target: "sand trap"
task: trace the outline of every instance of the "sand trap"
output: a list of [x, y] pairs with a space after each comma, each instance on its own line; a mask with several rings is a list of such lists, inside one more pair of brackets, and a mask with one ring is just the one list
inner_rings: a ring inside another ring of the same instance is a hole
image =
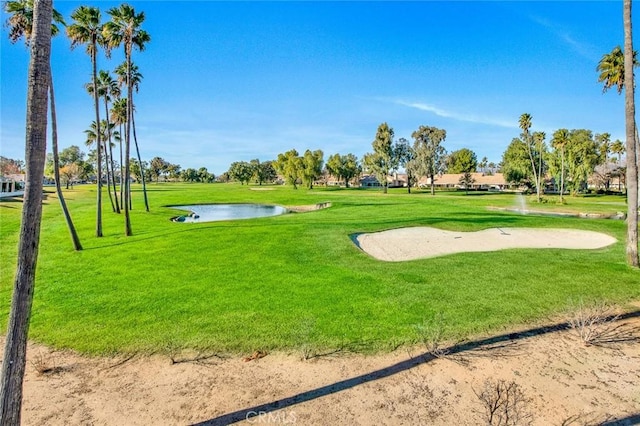
[[475, 232], [456, 232], [427, 227], [409, 227], [373, 233], [359, 234], [354, 239], [356, 244], [364, 251], [378, 260], [389, 261], [403, 261], [434, 257], [463, 252], [482, 252], [521, 248], [597, 249], [605, 247], [615, 243], [616, 239], [606, 234], [590, 231], [567, 229], [507, 228], [493, 228]]

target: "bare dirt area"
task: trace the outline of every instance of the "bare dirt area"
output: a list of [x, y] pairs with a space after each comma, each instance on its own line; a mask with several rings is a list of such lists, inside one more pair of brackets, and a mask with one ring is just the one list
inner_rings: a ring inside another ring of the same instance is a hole
[[610, 323], [586, 345], [577, 331], [566, 324], [507, 333], [447, 347], [400, 349], [393, 353], [373, 356], [340, 353], [303, 360], [302, 353], [280, 354], [257, 353], [243, 357], [220, 357], [209, 354], [191, 354], [102, 358], [80, 356], [70, 351], [58, 351], [36, 344], [29, 344], [27, 372], [24, 385], [23, 423], [30, 425], [104, 424], [111, 425], [259, 424], [352, 425], [487, 424], [487, 405], [508, 399], [508, 414], [520, 424], [547, 425], [637, 424], [640, 420], [640, 304], [635, 304], [635, 310]]

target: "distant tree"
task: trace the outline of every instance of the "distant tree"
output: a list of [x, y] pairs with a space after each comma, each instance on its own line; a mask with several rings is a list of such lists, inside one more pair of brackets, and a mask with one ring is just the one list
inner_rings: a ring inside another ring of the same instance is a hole
[[387, 178], [395, 163], [393, 144], [394, 131], [386, 122], [379, 125], [372, 146], [374, 151], [365, 155], [363, 161], [365, 169], [374, 175], [383, 187], [383, 192], [387, 194], [388, 183]]
[[181, 166], [177, 164], [173, 164], [169, 163], [166, 168], [166, 172], [168, 176], [168, 178], [172, 180], [176, 180], [180, 178], [181, 168]]
[[493, 162], [489, 162], [488, 165], [488, 171], [485, 173], [488, 175], [492, 175], [497, 172], [496, 171], [500, 170], [500, 165], [497, 165]]
[[573, 196], [587, 188], [587, 182], [590, 176], [599, 162], [600, 154], [597, 144], [590, 130], [582, 129], [577, 129], [569, 132], [569, 139], [565, 149], [566, 153], [567, 170], [568, 178], [568, 185]]
[[343, 155], [336, 153], [327, 159], [326, 167], [329, 173], [340, 181], [340, 180], [344, 179], [346, 188], [349, 188], [349, 181], [360, 174], [362, 170], [357, 157], [351, 153]]
[[445, 167], [446, 152], [445, 148], [441, 145], [446, 137], [446, 131], [435, 127], [421, 126], [411, 135], [414, 139], [414, 150], [416, 154], [416, 170], [418, 170], [420, 175], [428, 176], [431, 180], [431, 194], [435, 196], [435, 189], [434, 184], [436, 176], [442, 173]]
[[181, 172], [181, 177], [183, 181], [188, 182], [198, 182], [199, 178], [199, 175], [197, 170], [193, 168], [187, 168]]
[[277, 178], [277, 174], [273, 165], [272, 161], [266, 161], [261, 163], [259, 159], [255, 159], [250, 162], [253, 172], [253, 177], [259, 185], [261, 185], [266, 182], [273, 182]]
[[234, 180], [241, 182], [241, 184], [247, 183], [248, 184], [252, 177], [254, 173], [254, 169], [250, 163], [243, 161], [238, 162], [233, 162], [230, 166], [228, 171], [228, 175]]
[[503, 154], [501, 170], [506, 181], [512, 183], [521, 184], [525, 183], [530, 184], [532, 179], [532, 171], [526, 146], [524, 142], [518, 138], [514, 138]]
[[152, 177], [155, 177], [157, 183], [159, 182], [159, 178], [167, 173], [169, 169], [170, 163], [162, 158], [156, 156], [151, 160], [149, 164], [149, 168], [151, 172]]
[[525, 145], [530, 162], [534, 184], [536, 191], [536, 198], [539, 203], [541, 201], [542, 187], [542, 182], [543, 160], [545, 148], [544, 142], [546, 135], [542, 132], [531, 132], [532, 118], [530, 114], [525, 113], [520, 116], [519, 123], [519, 127], [522, 129], [521, 138]]
[[415, 159], [416, 155], [412, 145], [404, 138], [400, 138], [394, 146], [394, 156], [397, 160], [398, 166], [403, 167], [407, 176], [407, 189], [409, 194], [411, 192], [411, 188], [415, 182], [416, 178], [415, 167]]
[[486, 156], [482, 158], [482, 159], [478, 164], [478, 168], [481, 173], [486, 174], [487, 174], [488, 170], [487, 171], [488, 165], [488, 160]]
[[130, 177], [131, 175], [139, 182], [145, 177], [146, 180], [147, 176], [150, 181], [152, 173], [149, 167], [149, 163], [143, 160], [141, 164], [134, 159], [130, 159]]
[[[475, 171], [478, 165], [476, 154], [471, 150], [467, 148], [464, 148], [450, 153], [447, 158], [447, 172], [455, 174]], [[486, 156], [485, 158], [485, 164], [486, 162]]]
[[459, 184], [463, 185], [465, 190], [465, 194], [468, 195], [468, 190], [469, 188], [475, 181], [470, 171], [464, 171], [462, 175], [459, 180]]
[[308, 189], [313, 189], [313, 182], [322, 175], [323, 163], [323, 150], [317, 150], [313, 151], [306, 150], [302, 158], [301, 165], [301, 178], [303, 182]]
[[69, 189], [70, 184], [74, 181], [77, 180], [82, 172], [82, 169], [75, 163], [71, 163], [61, 167], [60, 170], [60, 175], [62, 179], [66, 186], [66, 189]]
[[622, 156], [625, 152], [625, 146], [623, 142], [619, 140], [617, 140], [612, 143], [611, 147], [611, 151], [612, 153], [617, 155], [618, 157], [618, 165], [622, 165]]
[[24, 161], [11, 159], [6, 157], [0, 156], [0, 175], [4, 176], [12, 174], [18, 174], [23, 173], [24, 167]]
[[199, 168], [198, 173], [199, 181], [205, 183], [211, 183], [215, 181], [215, 175], [209, 172], [208, 171], [206, 167], [203, 167]]
[[292, 150], [279, 154], [277, 159], [274, 164], [277, 171], [284, 176], [285, 180], [288, 184], [292, 185], [294, 189], [297, 189], [297, 183], [301, 176], [302, 166], [302, 159], [296, 150], [292, 148]]

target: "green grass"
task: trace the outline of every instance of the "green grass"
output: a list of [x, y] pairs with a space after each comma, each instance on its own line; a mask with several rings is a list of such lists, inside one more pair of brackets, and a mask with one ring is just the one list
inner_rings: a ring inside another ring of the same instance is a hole
[[[245, 186], [229, 184], [151, 184], [149, 190], [151, 213], [144, 212], [139, 188], [134, 188], [133, 237], [124, 237], [123, 216], [112, 213], [105, 194], [104, 238], [95, 238], [95, 187], [81, 185], [65, 193], [85, 250], [74, 253], [54, 192], [48, 193], [45, 206], [30, 338], [50, 345], [95, 354], [119, 352], [163, 352], [183, 348], [236, 352], [259, 350], [295, 350], [308, 345], [318, 350], [342, 347], [371, 352], [417, 342], [416, 327], [439, 315], [446, 323], [446, 338], [457, 338], [502, 330], [513, 325], [539, 321], [565, 309], [573, 300], [605, 300], [618, 303], [640, 298], [640, 273], [625, 266], [624, 243], [625, 225], [623, 221], [548, 217], [487, 210], [488, 206], [504, 207], [516, 205], [514, 194], [489, 194], [466, 196], [462, 193], [406, 194], [406, 190], [393, 190], [386, 195], [374, 190], [315, 189], [311, 190], [276, 187], [269, 191], [254, 191]], [[494, 227], [564, 227], [601, 231], [615, 236], [620, 242], [602, 250], [510, 250], [497, 252], [460, 254], [432, 259], [395, 263], [378, 262], [356, 248], [349, 237], [354, 233], [420, 225], [468, 231]], [[167, 220], [177, 212], [164, 206], [194, 203], [256, 202], [285, 205], [302, 205], [331, 201], [331, 209], [259, 219], [204, 223], [173, 223]], [[21, 203], [0, 201], [0, 328], [6, 329], [15, 262]], [[624, 198], [614, 196], [569, 198], [563, 209], [587, 212], [615, 212], [624, 209]], [[556, 206], [549, 202], [535, 208], [554, 210]]]

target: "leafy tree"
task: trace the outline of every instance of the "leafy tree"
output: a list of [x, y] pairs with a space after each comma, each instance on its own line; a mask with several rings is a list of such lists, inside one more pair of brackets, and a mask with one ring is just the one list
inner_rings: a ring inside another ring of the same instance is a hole
[[[111, 17], [111, 21], [105, 24], [103, 33], [109, 49], [124, 45], [126, 64], [127, 102], [127, 120], [125, 128], [125, 175], [128, 176], [130, 168], [130, 155], [131, 123], [133, 120], [133, 92], [132, 69], [132, 52], [134, 48], [142, 51], [150, 40], [149, 34], [140, 28], [145, 18], [144, 12], [136, 13], [132, 6], [123, 3], [120, 7], [110, 9], [108, 12]], [[125, 202], [125, 235], [129, 236], [132, 234], [129, 210], [129, 202]], [[130, 186], [127, 179], [125, 186], [125, 199], [130, 201]], [[149, 210], [145, 190], [145, 208]]]
[[265, 182], [273, 182], [277, 178], [277, 174], [275, 170], [271, 161], [266, 161], [261, 163], [259, 159], [253, 159], [250, 163], [253, 173], [252, 177], [256, 180], [259, 185], [261, 185]]
[[566, 155], [568, 174], [569, 186], [573, 195], [577, 194], [580, 191], [586, 189], [588, 179], [593, 172], [599, 161], [600, 155], [597, 144], [590, 130], [582, 129], [569, 131], [569, 140], [565, 149]]
[[238, 162], [233, 162], [230, 166], [228, 173], [231, 178], [238, 181], [243, 185], [246, 183], [248, 184], [254, 174], [254, 169], [250, 163], [243, 161]]
[[294, 187], [294, 189], [297, 189], [297, 183], [300, 178], [302, 169], [302, 159], [296, 150], [292, 148], [292, 150], [279, 154], [277, 159], [274, 165], [277, 171], [284, 176], [286, 182]]
[[409, 194], [412, 186], [414, 184], [417, 176], [415, 169], [415, 151], [407, 139], [401, 137], [394, 146], [394, 155], [397, 161], [398, 166], [403, 167], [407, 176], [407, 188]]
[[526, 182], [530, 184], [532, 172], [526, 145], [520, 138], [514, 138], [503, 154], [501, 170], [504, 175], [505, 180], [508, 182], [521, 184]]
[[74, 163], [70, 163], [70, 164], [60, 167], [60, 175], [65, 183], [66, 185], [66, 189], [69, 189], [70, 183], [78, 179], [83, 171], [78, 164]]
[[19, 174], [23, 172], [24, 168], [24, 161], [11, 159], [6, 157], [0, 156], [0, 175]]
[[628, 264], [635, 268], [640, 267], [640, 262], [638, 246], [638, 227], [639, 189], [639, 182], [640, 154], [638, 150], [637, 131], [635, 119], [635, 101], [634, 96], [635, 92], [634, 75], [634, 55], [632, 33], [631, 6], [631, 0], [623, 0], [624, 44], [624, 69], [625, 95], [625, 118], [627, 165], [627, 177], [626, 175], [628, 213], [627, 218], [627, 241], [626, 252]]
[[468, 195], [468, 190], [469, 188], [475, 181], [470, 171], [464, 171], [462, 175], [459, 180], [459, 184], [463, 185], [465, 190], [465, 195]]
[[445, 167], [446, 152], [445, 148], [441, 145], [446, 137], [446, 131], [435, 127], [421, 126], [411, 135], [414, 139], [414, 150], [416, 154], [415, 160], [416, 164], [415, 168], [419, 174], [431, 178], [431, 194], [435, 196], [435, 187], [434, 189], [435, 176], [441, 174]]
[[186, 182], [197, 182], [199, 178], [198, 171], [192, 168], [187, 168], [181, 172], [181, 178]]
[[393, 128], [389, 127], [386, 122], [379, 125], [376, 134], [374, 141], [372, 143], [373, 153], [365, 154], [363, 161], [365, 169], [366, 169], [375, 176], [382, 186], [385, 194], [387, 193], [388, 183], [387, 178], [390, 172], [395, 167], [394, 156], [393, 141], [394, 133]]
[[26, 363], [26, 354], [28, 333], [34, 290], [42, 212], [42, 201], [43, 181], [46, 147], [48, 92], [50, 88], [51, 25], [53, 13], [51, 0], [41, 0], [33, 4], [32, 34], [30, 39], [31, 49], [27, 85], [26, 132], [25, 136], [27, 179], [23, 203], [16, 271], [6, 335], [0, 382], [0, 425], [19, 425], [22, 400], [22, 388]]
[[350, 187], [348, 182], [361, 173], [362, 169], [356, 156], [351, 153], [344, 155], [336, 154], [330, 156], [326, 164], [326, 167], [330, 174], [339, 180], [344, 179], [346, 188]]
[[201, 167], [198, 171], [198, 175], [199, 181], [205, 183], [209, 183], [214, 182], [215, 178], [214, 174], [208, 172], [207, 168], [205, 167]]
[[173, 164], [169, 163], [166, 168], [166, 172], [169, 178], [169, 179], [176, 180], [180, 178], [181, 168], [181, 166], [177, 164]]
[[301, 167], [301, 179], [308, 189], [313, 189], [313, 182], [322, 175], [323, 161], [323, 151], [319, 150], [312, 151], [306, 150], [302, 158]]
[[159, 177], [165, 175], [169, 169], [170, 163], [160, 157], [155, 156], [150, 162], [149, 167], [152, 177], [155, 177], [157, 184], [159, 181]]
[[[471, 172], [475, 171], [478, 165], [476, 154], [471, 150], [467, 148], [463, 148], [449, 154], [447, 158], [447, 172], [456, 174], [459, 173]], [[485, 158], [485, 164], [486, 162], [486, 156]]]
[[[98, 46], [104, 45], [104, 40], [102, 36], [102, 32], [101, 15], [99, 9], [95, 7], [81, 6], [72, 13], [71, 17], [75, 23], [67, 27], [67, 34], [71, 41], [71, 47], [72, 49], [79, 45], [88, 45], [86, 50], [90, 57], [92, 65], [92, 83], [95, 88], [97, 85], [97, 58]], [[98, 177], [97, 184], [97, 200], [96, 237], [102, 237], [102, 182], [101, 178], [102, 174], [101, 163], [102, 160], [101, 143], [102, 132], [100, 128], [101, 123], [99, 111], [99, 103], [98, 92], [94, 90], [94, 106], [95, 112], [97, 156], [97, 173]]]

